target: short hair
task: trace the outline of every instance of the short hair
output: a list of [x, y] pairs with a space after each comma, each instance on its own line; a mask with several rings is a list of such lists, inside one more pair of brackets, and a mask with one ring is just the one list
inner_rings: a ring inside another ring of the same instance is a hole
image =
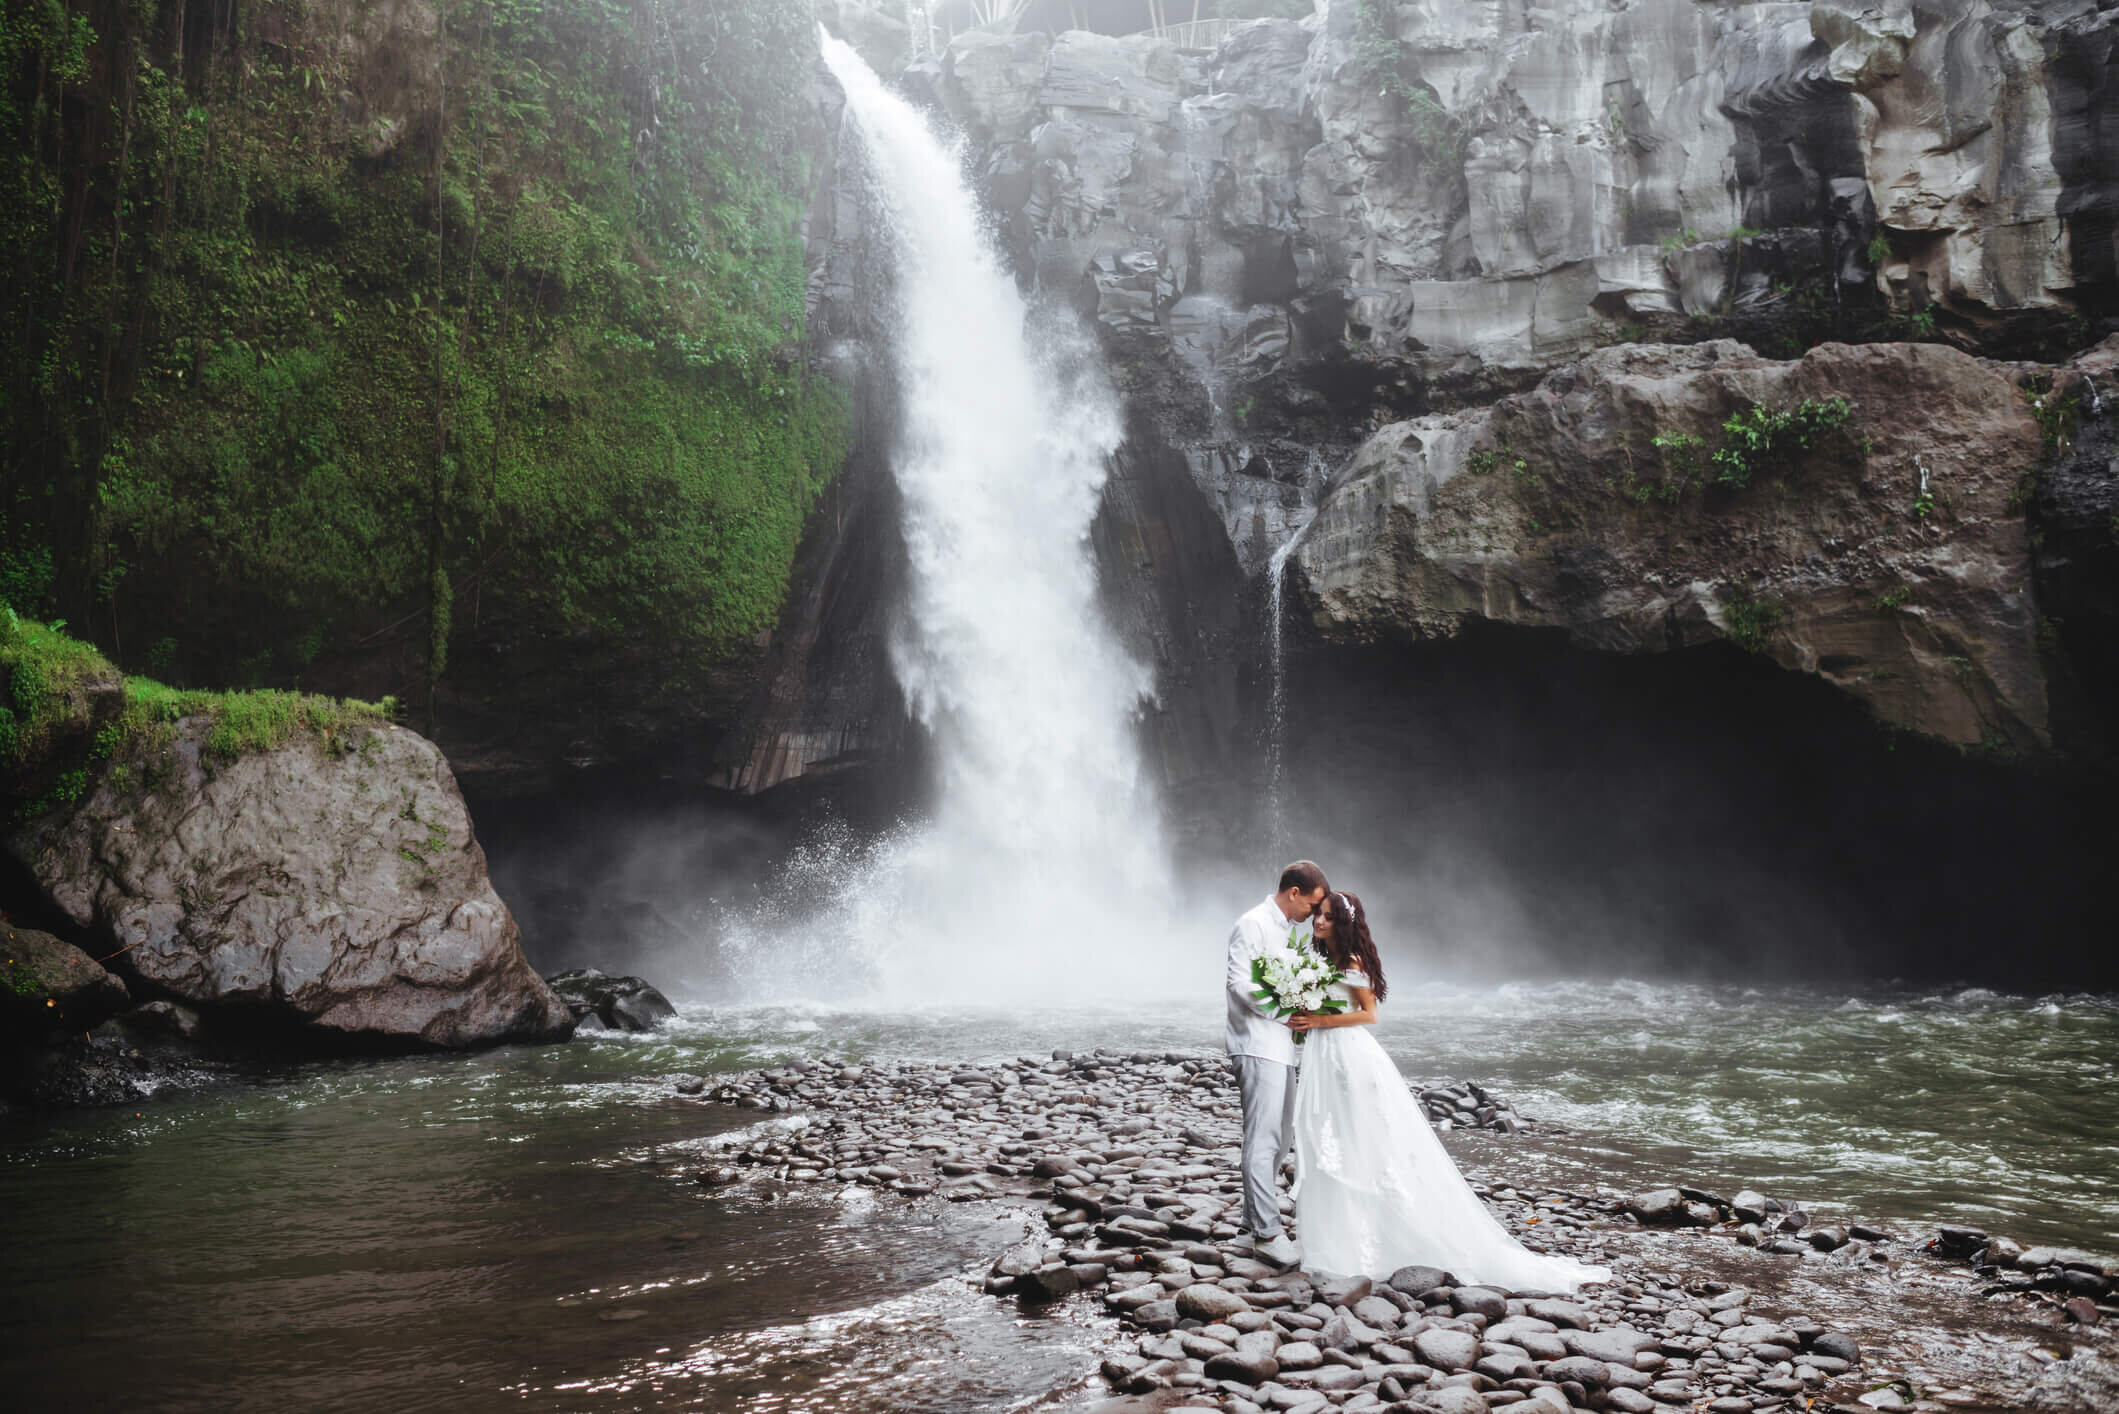
[[1294, 888], [1307, 895], [1319, 889], [1329, 888], [1324, 871], [1316, 863], [1306, 860], [1300, 860], [1286, 866], [1281, 873], [1278, 893]]

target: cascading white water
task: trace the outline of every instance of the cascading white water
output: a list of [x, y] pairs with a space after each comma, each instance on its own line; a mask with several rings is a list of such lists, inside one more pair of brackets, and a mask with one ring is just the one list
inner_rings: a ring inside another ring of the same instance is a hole
[[1151, 673], [1127, 654], [1099, 611], [1088, 533], [1121, 429], [1114, 393], [1095, 374], [1076, 330], [1036, 323], [987, 238], [956, 153], [916, 111], [884, 86], [850, 47], [825, 35], [824, 59], [847, 93], [847, 112], [863, 146], [896, 280], [894, 359], [903, 402], [901, 435], [890, 461], [901, 495], [911, 583], [892, 658], [912, 709], [932, 733], [942, 777], [933, 818], [885, 843], [833, 887], [837, 903], [826, 923], [891, 999], [1015, 1000], [1136, 993], [1174, 959], [1141, 941], [1171, 884], [1155, 803], [1140, 773], [1133, 716], [1152, 689]]
[[1284, 724], [1287, 690], [1283, 633], [1285, 567], [1308, 521], [1273, 553], [1268, 565], [1268, 646], [1270, 669], [1267, 752], [1268, 758], [1267, 817], [1270, 847], [1279, 848], [1284, 844], [1283, 792]]
[[1286, 706], [1288, 689], [1284, 642], [1284, 602], [1286, 565], [1316, 516], [1315, 501], [1330, 471], [1321, 454], [1313, 449], [1304, 468], [1300, 488], [1312, 506], [1268, 561], [1267, 628], [1270, 679], [1267, 728], [1267, 843], [1270, 848], [1285, 851], [1293, 848], [1285, 825], [1283, 799]]

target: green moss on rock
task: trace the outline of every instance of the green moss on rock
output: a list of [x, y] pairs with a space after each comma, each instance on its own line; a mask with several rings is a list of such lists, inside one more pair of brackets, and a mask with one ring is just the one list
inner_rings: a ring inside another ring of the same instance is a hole
[[21, 257], [0, 280], [6, 457], [0, 587], [21, 612], [62, 614], [125, 664], [196, 681], [291, 685], [315, 663], [382, 640], [412, 644], [407, 670], [432, 683], [465, 655], [451, 640], [498, 620], [516, 637], [580, 643], [579, 671], [650, 640], [680, 682], [711, 668], [775, 621], [806, 515], [845, 455], [848, 411], [841, 393], [806, 367], [801, 216], [811, 180], [813, 25], [806, 6], [771, 0], [674, 7], [642, 0], [460, 0], [377, 9], [348, 0], [267, 0], [185, 28], [180, 8], [91, 0], [77, 7], [11, 6], [0, 39], [0, 123], [12, 136], [0, 166], [0, 238]]
[[28, 819], [70, 806], [83, 797], [94, 773], [106, 762], [130, 759], [183, 719], [203, 719], [207, 724], [204, 753], [222, 761], [275, 749], [307, 732], [326, 750], [352, 750], [358, 729], [386, 722], [396, 706], [275, 690], [221, 692], [172, 688], [145, 677], [125, 677], [92, 647], [66, 635], [60, 627], [21, 618], [9, 607], [0, 609], [0, 673], [6, 684], [6, 702], [0, 706], [0, 777], [16, 800], [15, 818]]

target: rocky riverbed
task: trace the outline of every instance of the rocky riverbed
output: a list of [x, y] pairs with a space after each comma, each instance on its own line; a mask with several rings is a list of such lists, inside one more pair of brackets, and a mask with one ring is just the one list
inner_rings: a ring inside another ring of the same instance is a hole
[[[1631, 1195], [1514, 1185], [1505, 1180], [1507, 1139], [1466, 1171], [1498, 1216], [1530, 1246], [1612, 1266], [1614, 1282], [1569, 1297], [1475, 1287], [1433, 1268], [1408, 1267], [1383, 1280], [1329, 1281], [1257, 1261], [1236, 1224], [1238, 1099], [1225, 1059], [1213, 1052], [1099, 1052], [982, 1063], [795, 1064], [716, 1080], [676, 1076], [676, 1091], [761, 1112], [760, 1123], [660, 1154], [707, 1202], [732, 1191], [769, 1195], [799, 1185], [859, 1185], [912, 1204], [979, 1203], [1035, 1209], [1049, 1233], [1001, 1254], [978, 1280], [995, 1299], [1100, 1305], [1110, 1333], [1101, 1373], [1122, 1408], [1425, 1410], [1470, 1414], [1511, 1405], [1651, 1411], [2109, 1409], [2119, 1398], [2104, 1322], [2118, 1316], [2111, 1273], [2088, 1254], [2033, 1250], [1956, 1227], [1928, 1239], [1846, 1220], [1813, 1225], [1799, 1200], [1744, 1191], [1728, 1198], [1689, 1185]], [[1470, 1084], [1418, 1086], [1431, 1117], [1450, 1129], [1513, 1133], [1527, 1122], [1491, 1092]]]

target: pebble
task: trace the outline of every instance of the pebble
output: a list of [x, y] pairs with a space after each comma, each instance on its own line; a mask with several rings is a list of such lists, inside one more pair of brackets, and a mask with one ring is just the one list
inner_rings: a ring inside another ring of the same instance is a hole
[[1454, 1371], [1470, 1367], [1477, 1357], [1479, 1341], [1473, 1336], [1463, 1331], [1432, 1328], [1420, 1332], [1413, 1337], [1413, 1350], [1421, 1361], [1437, 1369]]
[[[1016, 1204], [1043, 1199], [1049, 1237], [1024, 1242], [999, 1257], [979, 1283], [990, 1293], [1038, 1303], [1099, 1300], [1142, 1344], [1103, 1360], [1102, 1375], [1114, 1391], [1234, 1414], [1367, 1414], [1566, 1414], [1571, 1407], [1761, 1414], [1852, 1404], [1863, 1353], [1851, 1335], [1754, 1308], [1745, 1288], [1644, 1272], [1628, 1257], [1613, 1284], [1566, 1298], [1479, 1286], [1437, 1266], [1404, 1266], [1385, 1279], [1326, 1280], [1259, 1262], [1239, 1230], [1242, 1191], [1234, 1166], [1241, 1119], [1232, 1071], [1220, 1054], [1099, 1051], [971, 1065], [902, 1061], [856, 1066], [791, 1066], [700, 1082], [711, 1101], [774, 1115], [734, 1134], [697, 1142], [696, 1183], [714, 1192], [756, 1179], [765, 1193], [795, 1182], [864, 1186], [907, 1197]], [[1762, 1262], [1736, 1244], [1859, 1266], [1889, 1234], [1857, 1224], [1811, 1224], [1798, 1204], [1744, 1189], [1731, 1199], [1681, 1184], [1621, 1199], [1476, 1186], [1502, 1222], [1534, 1246], [1613, 1265], [1603, 1234], [1640, 1224], [1693, 1230], [1644, 1242], [1726, 1243], [1727, 1260]], [[1971, 1229], [1945, 1229], [1927, 1249], [1980, 1264], [2067, 1312], [2079, 1332], [2099, 1321], [2110, 1274], [2080, 1253], [2002, 1245]], [[1446, 1097], [1451, 1125], [1514, 1133], [1524, 1122], [1478, 1086], [1421, 1089], [1431, 1115]], [[688, 1075], [669, 1083], [692, 1094]]]

